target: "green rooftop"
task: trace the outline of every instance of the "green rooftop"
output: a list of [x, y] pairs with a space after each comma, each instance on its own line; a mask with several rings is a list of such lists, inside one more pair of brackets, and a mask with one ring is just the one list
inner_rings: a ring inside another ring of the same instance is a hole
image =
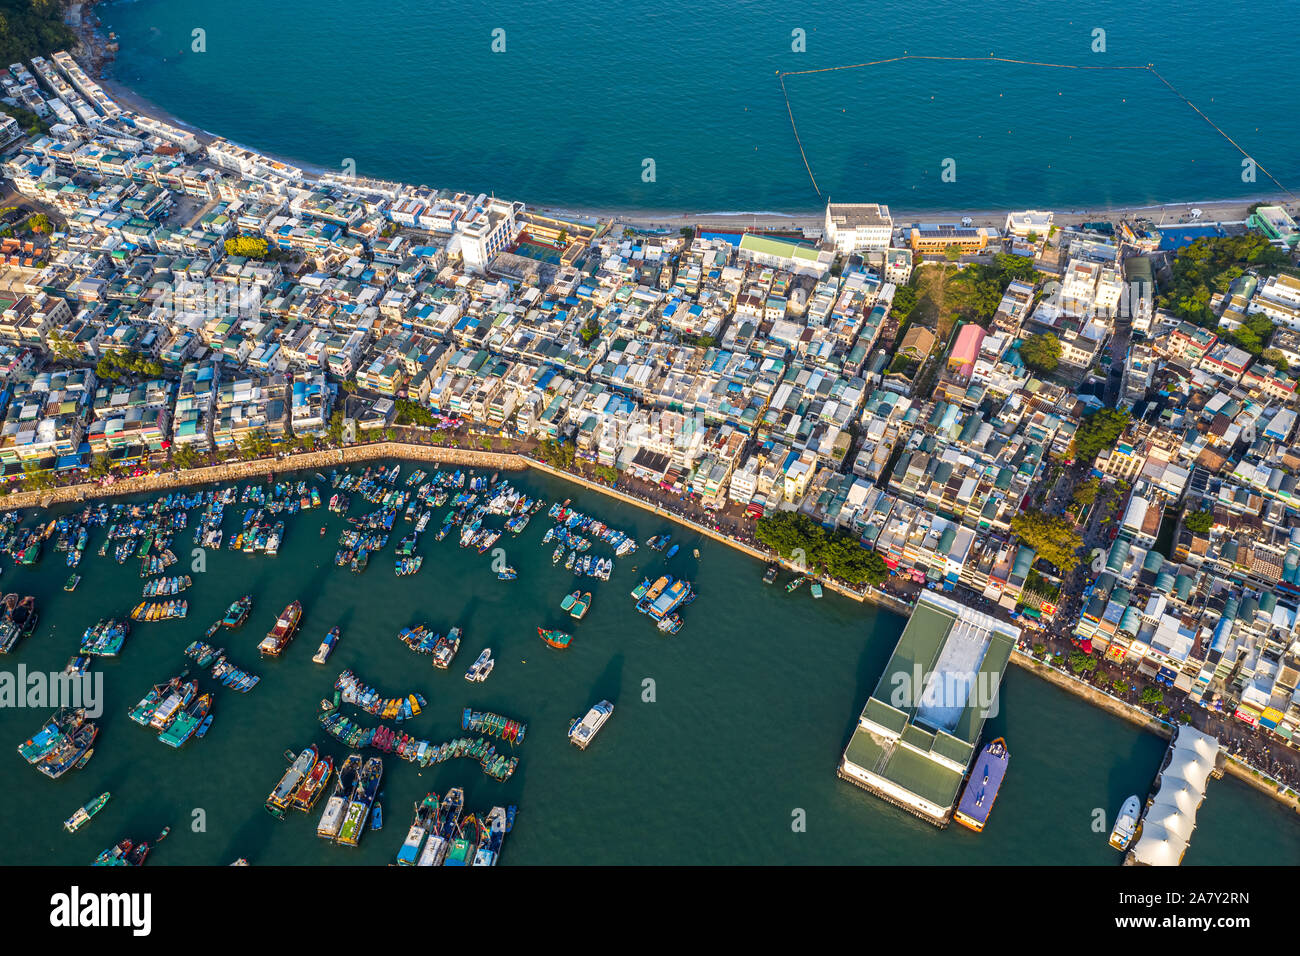
[[973, 757], [992, 701], [1019, 633], [1017, 629], [946, 597], [928, 592], [921, 595], [875, 690], [864, 707], [858, 725], [845, 752], [840, 774], [934, 822], [946, 821]]

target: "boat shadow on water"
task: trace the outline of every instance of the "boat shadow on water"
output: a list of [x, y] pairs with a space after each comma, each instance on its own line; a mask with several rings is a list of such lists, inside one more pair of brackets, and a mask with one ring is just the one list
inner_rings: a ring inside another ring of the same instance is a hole
[[[581, 704], [581, 713], [585, 713], [590, 706], [600, 700], [609, 700], [617, 705], [623, 683], [623, 674], [625, 667], [625, 652], [619, 651], [613, 655], [598, 678], [592, 683], [587, 702], [574, 702], [574, 714], [578, 713], [577, 704]], [[636, 688], [639, 696], [640, 687]]]

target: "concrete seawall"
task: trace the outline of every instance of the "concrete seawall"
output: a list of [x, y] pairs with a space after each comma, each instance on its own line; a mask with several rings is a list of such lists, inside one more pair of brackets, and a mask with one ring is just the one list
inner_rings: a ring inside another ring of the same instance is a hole
[[503, 470], [521, 470], [529, 466], [527, 460], [513, 453], [500, 453], [392, 442], [377, 442], [334, 450], [293, 454], [282, 457], [257, 459], [116, 480], [109, 484], [85, 483], [44, 490], [21, 492], [0, 498], [0, 509], [40, 507], [161, 491], [194, 485], [254, 479], [273, 473], [329, 468], [384, 459], [398, 458], [432, 463]]

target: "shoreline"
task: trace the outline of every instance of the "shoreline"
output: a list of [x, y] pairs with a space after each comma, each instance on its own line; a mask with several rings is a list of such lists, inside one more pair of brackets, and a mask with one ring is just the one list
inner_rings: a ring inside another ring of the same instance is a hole
[[[41, 491], [20, 492], [2, 499], [4, 511], [32, 507], [45, 509], [58, 504], [79, 504], [101, 498], [131, 496], [195, 485], [244, 480], [284, 472], [293, 472], [386, 459], [394, 459], [512, 471], [535, 470], [636, 507], [700, 533], [757, 560], [798, 571], [786, 561], [615, 488], [558, 469], [524, 455], [512, 452], [494, 452], [386, 441], [324, 451], [297, 453], [280, 458], [262, 459], [119, 480], [110, 484], [86, 483]], [[1173, 724], [1067, 674], [1015, 647], [1010, 660], [1030, 673], [1147, 732], [1166, 738], [1171, 737]], [[1268, 780], [1258, 771], [1227, 754], [1225, 771], [1300, 815], [1300, 795]], [[822, 585], [843, 596], [906, 617], [911, 613], [910, 605], [870, 588], [860, 592], [819, 576]]]
[[[776, 210], [704, 210], [615, 207], [563, 202], [533, 202], [523, 199], [529, 209], [542, 214], [607, 221], [640, 229], [674, 231], [691, 226], [720, 231], [742, 229], [821, 229], [824, 223], [824, 206], [787, 212]], [[77, 53], [90, 74], [120, 106], [189, 131], [205, 145], [219, 138], [272, 159], [302, 169], [304, 174], [316, 178], [335, 175], [335, 171], [305, 159], [297, 159], [256, 147], [198, 127], [165, 109], [111, 74], [112, 54], [106, 50], [107, 38], [100, 33], [100, 23], [93, 10], [100, 0], [83, 0], [79, 25], [75, 29], [81, 46]], [[1094, 207], [1052, 209], [1056, 226], [1075, 225], [1094, 220], [1132, 217], [1161, 218], [1198, 208], [1204, 211], [1198, 224], [1244, 221], [1248, 207], [1260, 203], [1281, 205], [1294, 212], [1300, 204], [1281, 190], [1230, 198], [1103, 203]], [[902, 206], [892, 212], [895, 223], [960, 221], [969, 216], [974, 227], [1003, 227], [1008, 214], [1024, 207], [967, 210], [943, 208], [909, 208]], [[405, 180], [390, 180], [403, 185], [417, 185]]]

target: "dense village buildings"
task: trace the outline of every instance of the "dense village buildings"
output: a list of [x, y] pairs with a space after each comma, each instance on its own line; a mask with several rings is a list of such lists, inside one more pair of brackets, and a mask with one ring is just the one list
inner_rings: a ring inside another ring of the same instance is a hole
[[[1288, 737], [1299, 727], [1300, 500], [1295, 379], [1219, 334], [1154, 308], [1152, 260], [1167, 236], [1148, 222], [1123, 222], [1113, 231], [1058, 228], [1050, 211], [1010, 212], [1002, 229], [951, 223], [897, 223], [886, 205], [829, 203], [821, 235], [613, 231], [610, 222], [539, 214], [520, 202], [418, 186], [321, 175], [121, 109], [65, 54], [2, 74], [6, 96], [50, 120], [49, 132], [22, 140], [4, 124], [2, 173], [22, 196], [60, 217], [47, 245], [3, 250], [8, 292], [0, 292], [0, 463], [9, 482], [34, 471], [84, 470], [97, 455], [119, 463], [158, 463], [177, 451], [232, 452], [255, 436], [272, 444], [325, 434], [336, 412], [364, 427], [392, 425], [402, 407], [418, 407], [438, 425], [519, 440], [571, 442], [576, 458], [751, 517], [796, 509], [874, 549], [896, 575], [937, 591], [968, 591], [1030, 622], [1057, 612], [1052, 574], [1010, 525], [1070, 450], [1082, 416], [1099, 406], [1131, 409], [1133, 424], [1094, 464], [1119, 506], [1072, 631], [1079, 645], [1133, 665], [1201, 702]], [[983, 261], [1002, 252], [1034, 258], [1038, 279], [1010, 281], [988, 322], [901, 328], [894, 299], [924, 261]], [[1300, 280], [1285, 274], [1242, 277], [1220, 301], [1224, 331], [1262, 314], [1279, 327], [1271, 343], [1287, 362], [1300, 365]], [[1243, 224], [1290, 252], [1300, 233], [1281, 207], [1261, 207]], [[1050, 333], [1060, 342], [1060, 373], [1035, 376], [1018, 353], [1025, 337]], [[156, 362], [145, 375], [99, 377], [96, 365], [112, 354]], [[264, 257], [231, 255], [228, 239], [264, 240]], [[1208, 530], [1191, 531], [1179, 516], [1209, 511]]]

